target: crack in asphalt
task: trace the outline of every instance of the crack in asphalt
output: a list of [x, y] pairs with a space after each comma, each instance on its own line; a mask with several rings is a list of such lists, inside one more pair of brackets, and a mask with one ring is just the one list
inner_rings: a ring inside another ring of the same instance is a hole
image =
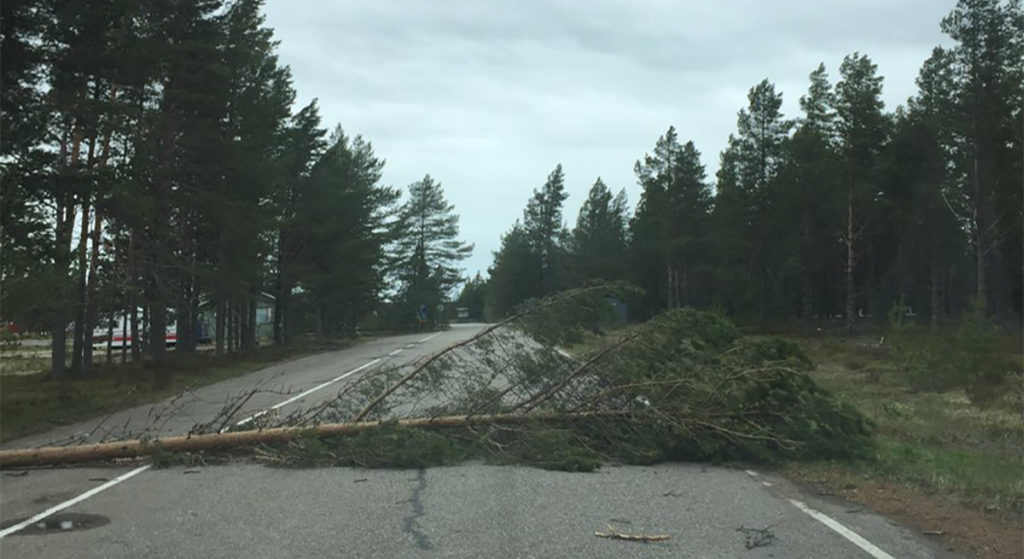
[[427, 485], [425, 469], [419, 469], [416, 479], [418, 483], [413, 492], [410, 500], [411, 506], [411, 514], [403, 518], [402, 524], [404, 532], [412, 537], [417, 547], [422, 550], [432, 550], [433, 548], [429, 538], [420, 528], [418, 519], [424, 516], [425, 512], [421, 497], [423, 491]]

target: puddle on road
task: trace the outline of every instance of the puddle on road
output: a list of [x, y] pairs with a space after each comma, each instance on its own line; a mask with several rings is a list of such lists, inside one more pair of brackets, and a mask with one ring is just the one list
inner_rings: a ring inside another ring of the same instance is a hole
[[[110, 519], [104, 516], [82, 513], [64, 513], [54, 515], [26, 527], [10, 535], [39, 535], [86, 530], [110, 524]], [[16, 519], [2, 524], [1, 529], [21, 522], [25, 519]]]

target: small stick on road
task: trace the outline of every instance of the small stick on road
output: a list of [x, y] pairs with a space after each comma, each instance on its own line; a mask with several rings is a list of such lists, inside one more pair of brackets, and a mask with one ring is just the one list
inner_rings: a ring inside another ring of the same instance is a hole
[[666, 541], [671, 539], [671, 535], [661, 534], [662, 535], [626, 534], [618, 532], [609, 524], [607, 526], [608, 532], [595, 532], [595, 536], [603, 538], [613, 539], [626, 541], [643, 542], [651, 542]]

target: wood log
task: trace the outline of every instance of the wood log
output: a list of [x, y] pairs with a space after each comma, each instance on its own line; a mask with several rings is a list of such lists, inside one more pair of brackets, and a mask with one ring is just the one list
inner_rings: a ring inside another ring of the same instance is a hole
[[[325, 424], [309, 427], [284, 427], [208, 434], [175, 436], [162, 439], [145, 440], [141, 439], [71, 446], [0, 450], [0, 469], [51, 466], [144, 457], [160, 452], [184, 452], [221, 451], [250, 445], [283, 442], [305, 435], [320, 437], [337, 436], [352, 436], [366, 430], [378, 428], [385, 424], [377, 421]], [[611, 410], [597, 412], [509, 414], [467, 416], [463, 415], [405, 419], [396, 422], [400, 427], [423, 429], [435, 429], [456, 428], [483, 425], [510, 425], [541, 421], [571, 421], [592, 418], [626, 417], [637, 412]]]

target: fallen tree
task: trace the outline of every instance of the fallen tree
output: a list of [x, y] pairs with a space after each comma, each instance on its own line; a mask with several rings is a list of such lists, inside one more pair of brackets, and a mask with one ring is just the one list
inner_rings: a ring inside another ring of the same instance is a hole
[[[224, 416], [186, 436], [152, 440], [132, 440], [77, 447], [0, 451], [0, 468], [85, 462], [176, 453], [232, 453], [280, 465], [336, 465], [418, 467], [473, 458], [570, 470], [592, 470], [604, 462], [647, 463], [669, 460], [741, 460], [762, 462], [793, 458], [841, 458], [866, 455], [872, 447], [871, 424], [853, 408], [837, 401], [802, 372], [811, 364], [794, 343], [779, 339], [743, 339], [731, 323], [718, 315], [686, 309], [669, 311], [643, 324], [609, 331], [609, 298], [628, 298], [633, 291], [625, 285], [604, 285], [575, 290], [524, 306], [504, 322], [405, 368], [388, 369], [349, 380], [332, 401], [282, 417], [267, 414], [236, 431], [217, 427], [234, 423], [242, 403], [227, 406]], [[573, 356], [559, 347], [574, 344]]]

